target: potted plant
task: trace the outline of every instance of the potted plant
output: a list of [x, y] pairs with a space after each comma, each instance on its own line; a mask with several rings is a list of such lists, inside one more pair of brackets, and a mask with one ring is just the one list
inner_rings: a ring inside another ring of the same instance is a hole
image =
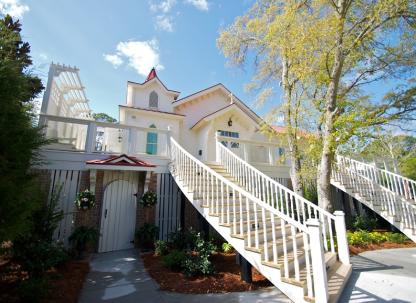
[[93, 208], [95, 205], [95, 197], [94, 193], [93, 193], [87, 189], [78, 193], [75, 202], [76, 205], [79, 210], [87, 210]]
[[149, 223], [149, 218], [152, 217], [153, 206], [157, 203], [157, 196], [155, 192], [148, 190], [150, 191], [145, 192], [141, 198], [140, 201], [140, 203], [143, 207], [144, 217], [145, 223]]
[[140, 200], [140, 202], [144, 208], [154, 206], [157, 202], [157, 196], [155, 192], [148, 190], [150, 191], [145, 192]]
[[69, 240], [73, 245], [73, 246], [77, 253], [78, 256], [81, 260], [86, 249], [87, 244], [94, 244], [98, 241], [99, 234], [98, 230], [92, 227], [80, 226], [75, 229], [74, 232], [70, 235]]

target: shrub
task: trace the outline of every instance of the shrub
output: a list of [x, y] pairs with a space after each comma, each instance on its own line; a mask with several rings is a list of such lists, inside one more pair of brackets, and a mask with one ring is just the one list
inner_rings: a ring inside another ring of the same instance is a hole
[[160, 256], [164, 256], [168, 254], [169, 250], [168, 244], [167, 242], [162, 240], [159, 240], [155, 242], [155, 254]]
[[400, 244], [408, 241], [408, 238], [404, 235], [400, 233], [396, 233], [386, 232], [383, 233], [379, 232], [370, 232], [363, 230], [356, 231], [347, 233], [348, 243], [354, 246], [363, 246], [371, 244], [379, 244], [385, 242], [389, 242], [396, 243]]
[[193, 248], [194, 254], [189, 255], [183, 265], [184, 267], [184, 272], [187, 277], [194, 276], [199, 274], [208, 275], [214, 273], [214, 267], [209, 259], [213, 251], [215, 251], [216, 247], [211, 241], [207, 241], [203, 240], [200, 233], [195, 233], [195, 242]]
[[98, 230], [92, 227], [81, 226], [76, 228], [72, 234], [70, 235], [69, 240], [73, 244], [75, 249], [76, 249], [79, 258], [82, 258], [82, 255], [86, 248], [87, 243], [88, 244], [94, 244], [98, 241], [99, 235], [99, 234]]
[[23, 271], [27, 271], [30, 278], [35, 277], [40, 277], [49, 269], [63, 263], [68, 259], [68, 255], [62, 246], [56, 243], [40, 240], [35, 241], [27, 237], [20, 236], [13, 244], [13, 254], [14, 260], [18, 262], [21, 266]]
[[145, 223], [142, 227], [137, 230], [135, 235], [139, 245], [143, 248], [150, 249], [152, 249], [154, 245], [154, 241], [155, 241], [157, 237], [159, 232], [159, 228], [153, 224], [147, 223]]
[[352, 224], [353, 229], [356, 230], [364, 230], [371, 231], [375, 228], [377, 223], [377, 219], [375, 218], [371, 218], [365, 215], [361, 215], [356, 217]]
[[176, 250], [173, 250], [162, 258], [162, 264], [166, 267], [172, 270], [178, 270], [182, 269], [182, 267], [186, 258], [186, 256], [185, 252]]
[[232, 252], [233, 248], [232, 245], [227, 242], [226, 242], [222, 244], [222, 250], [224, 253], [228, 253]]
[[24, 302], [40, 302], [47, 296], [49, 288], [49, 284], [47, 279], [43, 277], [36, 277], [38, 278], [33, 278], [25, 280], [20, 282], [19, 287], [19, 295], [20, 299]]

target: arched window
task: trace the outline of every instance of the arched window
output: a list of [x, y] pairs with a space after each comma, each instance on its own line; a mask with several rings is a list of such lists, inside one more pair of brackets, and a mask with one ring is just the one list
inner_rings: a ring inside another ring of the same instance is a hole
[[[147, 134], [146, 154], [156, 155], [157, 153], [157, 147], [158, 139], [158, 135], [157, 133], [149, 132]], [[151, 128], [155, 128], [157, 127], [153, 124], [149, 127]]]
[[158, 108], [158, 94], [154, 91], [153, 90], [150, 94], [149, 99], [149, 108]]

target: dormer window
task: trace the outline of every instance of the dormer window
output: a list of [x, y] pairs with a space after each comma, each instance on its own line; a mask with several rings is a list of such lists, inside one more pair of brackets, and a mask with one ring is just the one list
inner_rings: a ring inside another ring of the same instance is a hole
[[156, 109], [158, 108], [158, 94], [154, 91], [153, 90], [150, 94], [149, 99], [149, 108]]

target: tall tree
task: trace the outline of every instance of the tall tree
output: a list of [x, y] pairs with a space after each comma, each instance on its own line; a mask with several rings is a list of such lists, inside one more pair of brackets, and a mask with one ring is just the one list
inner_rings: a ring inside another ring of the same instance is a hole
[[[322, 0], [317, 2], [321, 13], [319, 17], [326, 25], [331, 25], [333, 41], [329, 48], [319, 50], [326, 59], [326, 68], [328, 81], [326, 93], [322, 105], [323, 112], [322, 121], [322, 151], [318, 175], [318, 193], [320, 205], [326, 209], [331, 209], [330, 190], [330, 184], [331, 166], [337, 146], [343, 141], [341, 132], [345, 133], [347, 125], [353, 125], [352, 131], [369, 126], [384, 124], [397, 119], [411, 119], [411, 112], [415, 110], [415, 100], [413, 87], [390, 92], [385, 98], [376, 104], [370, 102], [359, 90], [364, 85], [384, 79], [407, 76], [414, 70], [415, 62], [415, 23], [416, 9], [414, 1], [400, 0], [381, 0], [377, 1], [367, 0], [360, 1], [346, 0]], [[327, 35], [319, 28], [317, 36]]]
[[45, 141], [39, 128], [34, 125], [34, 116], [32, 112], [32, 100], [42, 91], [43, 87], [40, 79], [30, 74], [30, 68], [32, 61], [29, 55], [30, 47], [28, 43], [22, 41], [20, 33], [22, 25], [17, 21], [13, 21], [10, 16], [5, 16], [0, 22], [0, 144], [0, 195], [1, 199], [0, 208], [0, 243], [6, 240], [12, 240], [17, 234], [25, 229], [32, 211], [36, 205], [36, 196], [35, 192], [37, 188], [35, 184], [34, 176], [30, 171], [31, 166], [37, 158], [37, 150]]
[[299, 71], [306, 69], [305, 62], [302, 58], [306, 55], [306, 51], [301, 46], [306, 36], [300, 36], [296, 34], [308, 20], [301, 17], [309, 10], [302, 2], [292, 0], [284, 1], [276, 1], [258, 0], [246, 15], [237, 18], [231, 26], [222, 31], [217, 41], [218, 46], [231, 63], [238, 66], [243, 66], [253, 58], [255, 71], [252, 81], [247, 87], [258, 92], [257, 104], [262, 105], [265, 100], [272, 97], [277, 98], [274, 94], [277, 86], [281, 86], [283, 91], [282, 101], [275, 101], [265, 118], [267, 125], [261, 129], [270, 134], [269, 124], [274, 122], [282, 116], [286, 127], [284, 136], [288, 146], [288, 150], [291, 167], [291, 178], [294, 191], [303, 196], [303, 187], [301, 173], [301, 151], [299, 147], [304, 140], [300, 134], [301, 130], [307, 125], [304, 113], [306, 109], [304, 103], [307, 96], [304, 84], [304, 73]]

